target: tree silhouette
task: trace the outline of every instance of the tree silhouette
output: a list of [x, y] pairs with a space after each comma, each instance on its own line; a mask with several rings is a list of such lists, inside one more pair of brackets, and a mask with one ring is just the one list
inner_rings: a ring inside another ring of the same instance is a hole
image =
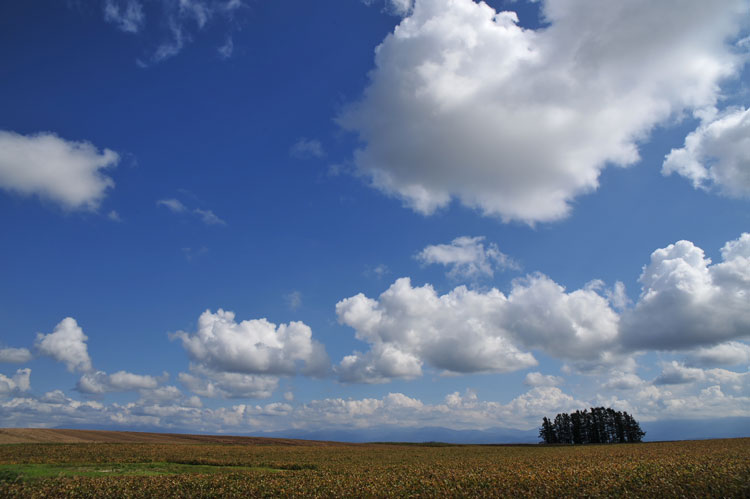
[[616, 411], [611, 408], [593, 407], [589, 410], [578, 410], [571, 414], [563, 413], [557, 414], [553, 421], [545, 417], [539, 430], [539, 437], [544, 443], [551, 444], [557, 443], [572, 444], [640, 442], [645, 434], [641, 429], [639, 423], [627, 412]]

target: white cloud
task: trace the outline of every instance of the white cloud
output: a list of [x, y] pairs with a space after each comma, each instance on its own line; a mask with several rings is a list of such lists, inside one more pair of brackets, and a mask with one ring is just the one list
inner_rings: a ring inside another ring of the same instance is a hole
[[105, 0], [104, 7], [104, 15], [105, 21], [116, 25], [121, 31], [132, 33], [138, 33], [143, 27], [145, 21], [145, 17], [141, 3], [137, 0]]
[[539, 372], [531, 372], [526, 375], [524, 380], [524, 384], [528, 386], [537, 387], [543, 386], [550, 387], [561, 385], [565, 382], [562, 377], [551, 375], [544, 375]]
[[197, 208], [191, 210], [183, 203], [177, 199], [171, 198], [158, 200], [156, 203], [157, 206], [163, 206], [173, 213], [179, 214], [182, 213], [190, 212], [199, 218], [205, 225], [226, 225], [225, 221], [217, 216], [212, 210], [205, 210]]
[[413, 7], [413, 0], [386, 0], [387, 7], [389, 11], [399, 16], [404, 16], [408, 15], [411, 11]]
[[574, 364], [580, 363], [582, 370], [589, 370], [602, 365], [619, 364], [625, 361], [611, 353], [618, 341], [618, 328], [619, 318], [606, 298], [597, 293], [597, 286], [590, 286], [570, 292], [543, 274], [532, 274], [523, 279], [515, 279], [508, 299], [509, 303], [505, 319], [507, 328], [517, 340], [530, 348], [538, 348], [555, 357], [572, 360]]
[[602, 385], [602, 387], [608, 390], [614, 389], [619, 390], [629, 390], [643, 386], [647, 383], [637, 375], [633, 373], [625, 372], [614, 372], [613, 375], [607, 382]]
[[295, 290], [284, 297], [290, 310], [297, 310], [302, 304], [302, 296], [301, 292]]
[[654, 386], [665, 385], [685, 385], [688, 390], [694, 389], [702, 384], [709, 386], [719, 385], [723, 390], [739, 392], [745, 391], [750, 388], [750, 371], [742, 373], [719, 368], [707, 369], [686, 366], [680, 362], [674, 361], [662, 364], [662, 373], [653, 380]]
[[278, 386], [278, 377], [272, 376], [213, 371], [209, 369], [193, 366], [192, 370], [197, 374], [181, 373], [178, 376], [179, 381], [192, 392], [200, 396], [212, 398], [269, 398]]
[[224, 44], [220, 46], [217, 50], [219, 55], [222, 59], [228, 59], [233, 55], [234, 45], [233, 40], [231, 36], [228, 36]]
[[300, 159], [323, 158], [326, 154], [319, 140], [313, 139], [299, 138], [296, 143], [291, 146], [290, 151], [290, 155], [294, 158]]
[[[396, 16], [403, 17], [409, 14], [413, 8], [414, 0], [384, 0], [385, 6], [385, 11], [391, 14]], [[376, 3], [376, 0], [361, 0], [363, 4], [370, 5]]]
[[114, 181], [104, 173], [105, 169], [115, 166], [119, 160], [118, 154], [108, 149], [100, 151], [89, 142], [67, 141], [50, 132], [44, 132], [25, 136], [13, 132], [0, 130], [0, 188], [24, 195], [35, 195], [57, 203], [67, 210], [97, 210], [108, 189], [114, 187]]
[[705, 347], [697, 349], [689, 355], [688, 363], [697, 366], [708, 366], [723, 365], [730, 366], [743, 364], [750, 365], [750, 345], [735, 341], [731, 341], [711, 347]]
[[[239, 24], [236, 20], [236, 14], [245, 4], [240, 0], [160, 0], [152, 3], [155, 7], [151, 14], [159, 11], [160, 18], [149, 24], [160, 30], [162, 40], [147, 58], [136, 61], [142, 67], [162, 62], [180, 53], [185, 46], [191, 42], [196, 34], [205, 31], [211, 26], [218, 31], [223, 23], [227, 41], [218, 49], [220, 57], [227, 58], [231, 55], [233, 48], [231, 33]], [[114, 24], [123, 31], [134, 33], [143, 32], [146, 21], [146, 15], [139, 0], [105, 0], [105, 20]]]
[[213, 211], [209, 210], [203, 210], [197, 208], [193, 210], [195, 214], [197, 214], [203, 223], [207, 225], [226, 225], [226, 222], [213, 213]]
[[486, 292], [473, 291], [461, 286], [440, 297], [431, 286], [413, 287], [408, 277], [399, 279], [376, 300], [361, 294], [340, 301], [336, 306], [339, 321], [355, 329], [357, 338], [370, 344], [370, 350], [365, 353], [356, 352], [344, 358], [336, 369], [342, 381], [367, 382], [385, 382], [392, 378], [413, 378], [421, 375], [423, 364], [454, 373], [489, 372], [509, 372], [537, 365], [534, 355], [520, 348], [538, 348], [552, 355], [585, 364], [584, 369], [592, 369], [597, 365], [622, 362], [609, 351], [616, 346], [618, 317], [606, 300], [590, 288], [569, 293], [545, 276], [538, 274], [515, 280], [509, 297], [494, 288]]
[[[570, 291], [543, 274], [536, 273], [514, 280], [507, 296], [498, 290], [474, 291], [461, 286], [440, 297], [430, 285], [413, 288], [408, 278], [399, 279], [375, 301], [361, 293], [341, 301], [335, 306], [339, 322], [355, 329], [357, 338], [371, 346], [365, 353], [356, 351], [342, 359], [336, 371], [342, 381], [381, 383], [396, 378], [410, 379], [422, 376], [425, 365], [453, 373], [508, 372], [536, 365], [532, 350], [538, 350], [566, 362], [564, 370], [592, 374], [628, 373], [611, 382], [615, 388], [637, 383], [633, 353], [652, 349], [668, 351], [710, 346], [750, 336], [750, 234], [742, 234], [738, 239], [726, 243], [722, 249], [722, 263], [712, 264], [692, 242], [684, 241], [654, 251], [640, 278], [643, 288], [639, 300], [632, 307], [621, 282], [608, 290], [602, 281], [593, 280], [582, 289]], [[692, 358], [736, 364], [746, 358], [748, 347], [735, 341], [715, 350], [695, 351]], [[460, 261], [449, 246], [444, 261]]]
[[38, 351], [42, 354], [64, 363], [70, 372], [79, 371], [87, 372], [92, 370], [92, 364], [87, 349], [86, 342], [88, 338], [73, 318], [67, 317], [57, 324], [52, 333], [45, 335], [38, 332], [35, 344]]
[[119, 371], [109, 375], [103, 371], [97, 371], [84, 374], [77, 383], [76, 389], [82, 393], [95, 394], [101, 394], [111, 392], [131, 391], [135, 390], [156, 389], [159, 383], [158, 379], [149, 375], [139, 375], [124, 371]]
[[18, 369], [12, 379], [0, 373], [0, 396], [4, 396], [15, 392], [28, 391], [30, 388], [30, 376], [31, 370], [27, 368], [23, 369]]
[[187, 207], [180, 201], [173, 198], [157, 200], [157, 206], [163, 206], [167, 208], [174, 213], [181, 213], [187, 211]]
[[708, 3], [703, 0], [633, 1], [612, 4], [579, 0], [547, 0], [542, 6], [547, 26], [536, 31], [520, 28], [515, 12], [496, 12], [485, 3], [468, 0], [416, 0], [411, 14], [376, 48], [375, 65], [361, 100], [349, 106], [337, 119], [344, 129], [357, 133], [364, 145], [353, 156], [360, 172], [369, 177], [376, 188], [400, 198], [413, 209], [426, 215], [448, 205], [453, 197], [487, 215], [530, 223], [560, 219], [568, 214], [573, 198], [597, 188], [599, 174], [609, 164], [625, 166], [638, 162], [638, 143], [646, 140], [653, 127], [683, 113], [715, 106], [723, 79], [737, 75], [746, 58], [728, 41], [737, 36], [748, 7], [747, 0], [724, 0]]
[[625, 346], [632, 349], [656, 349], [669, 350], [714, 345], [731, 340], [741, 339], [750, 335], [750, 233], [744, 233], [736, 240], [726, 243], [722, 250], [722, 263], [713, 264], [705, 256], [703, 250], [689, 241], [680, 241], [652, 252], [650, 265], [644, 266], [640, 281], [642, 285], [641, 296], [635, 307], [623, 313], [622, 340]]
[[340, 322], [355, 329], [357, 338], [372, 345], [370, 351], [364, 354], [358, 352], [346, 357], [336, 369], [343, 381], [364, 381], [381, 382], [393, 377], [412, 378], [421, 375], [421, 367], [424, 361], [436, 368], [457, 373], [480, 372], [508, 372], [537, 365], [533, 355], [518, 349], [503, 329], [501, 319], [506, 300], [504, 295], [496, 289], [483, 293], [468, 290], [463, 285], [440, 297], [431, 286], [412, 287], [409, 278], [400, 278], [375, 301], [361, 294], [337, 302], [336, 311]]
[[276, 326], [265, 319], [248, 320], [237, 323], [233, 312], [219, 309], [215, 314], [207, 310], [199, 318], [197, 332], [192, 334], [180, 331], [170, 336], [180, 339], [192, 360], [203, 367], [218, 372], [230, 372], [246, 374], [294, 375], [302, 364], [302, 371], [309, 374], [318, 375], [325, 373], [329, 365], [328, 357], [322, 344], [313, 339], [311, 329], [302, 322], [293, 322]]
[[30, 361], [32, 358], [32, 354], [28, 349], [24, 348], [4, 348], [0, 350], [0, 363], [24, 363]]
[[472, 237], [464, 236], [456, 238], [449, 244], [429, 245], [416, 255], [417, 260], [424, 264], [440, 264], [451, 268], [447, 275], [452, 278], [476, 278], [482, 276], [493, 277], [495, 269], [519, 269], [519, 265], [509, 257], [500, 251], [496, 244], [490, 243], [485, 248], [484, 237]]
[[664, 385], [683, 384], [701, 382], [705, 380], [705, 372], [701, 369], [687, 367], [673, 360], [672, 362], [664, 365], [662, 372], [654, 381], [654, 385]]
[[714, 185], [724, 194], [731, 197], [750, 197], [750, 109], [732, 109], [719, 115], [703, 121], [697, 129], [686, 137], [684, 147], [680, 149], [673, 149], [667, 156], [663, 164], [662, 172], [666, 175], [676, 173], [685, 177], [692, 181], [694, 187], [707, 189]]

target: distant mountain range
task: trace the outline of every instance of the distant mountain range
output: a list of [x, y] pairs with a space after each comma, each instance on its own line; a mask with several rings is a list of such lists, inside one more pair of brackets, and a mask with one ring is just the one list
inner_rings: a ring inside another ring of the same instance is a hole
[[[538, 430], [516, 430], [504, 428], [495, 428], [483, 430], [456, 430], [439, 427], [407, 428], [396, 426], [385, 426], [376, 428], [350, 429], [291, 430], [268, 432], [241, 433], [237, 436], [251, 436], [360, 443], [365, 442], [435, 442], [473, 444], [512, 444], [539, 443]], [[705, 420], [678, 420], [647, 422], [642, 422], [641, 427], [647, 433], [643, 441], [686, 440], [722, 438], [750, 437], [750, 418], [734, 417]], [[65, 426], [74, 429], [122, 430], [157, 432], [186, 433], [196, 433], [194, 429], [145, 427], [126, 428], [101, 425], [96, 427], [88, 426]]]

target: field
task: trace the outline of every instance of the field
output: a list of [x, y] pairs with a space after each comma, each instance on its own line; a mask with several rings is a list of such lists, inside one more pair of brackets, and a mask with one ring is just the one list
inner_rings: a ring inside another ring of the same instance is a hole
[[0, 430], [0, 497], [56, 497], [63, 496], [116, 497], [319, 496], [323, 497], [384, 496], [436, 497], [441, 496], [510, 497], [523, 496], [583, 496], [750, 497], [750, 439], [739, 439], [589, 446], [462, 446], [430, 444], [346, 444], [289, 440], [103, 432], [77, 432], [70, 430]]

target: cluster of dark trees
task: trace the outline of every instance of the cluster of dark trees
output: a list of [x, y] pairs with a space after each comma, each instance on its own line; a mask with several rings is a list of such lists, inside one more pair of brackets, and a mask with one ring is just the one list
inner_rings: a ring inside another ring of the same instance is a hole
[[551, 444], [559, 443], [568, 444], [621, 443], [632, 442], [641, 442], [645, 432], [642, 431], [638, 422], [626, 412], [615, 411], [610, 408], [598, 407], [569, 414], [565, 413], [559, 414], [551, 421], [545, 416], [538, 435], [544, 443]]

